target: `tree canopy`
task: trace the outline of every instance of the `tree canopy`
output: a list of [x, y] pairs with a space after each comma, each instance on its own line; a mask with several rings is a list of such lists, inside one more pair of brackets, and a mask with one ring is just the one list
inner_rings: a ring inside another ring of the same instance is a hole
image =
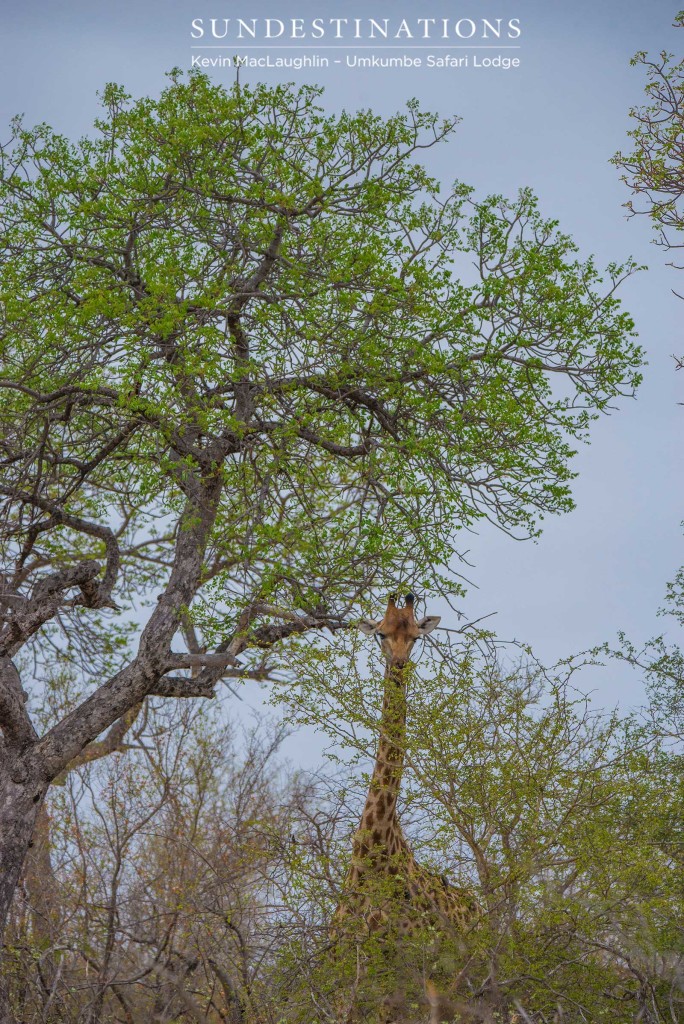
[[[675, 55], [664, 50], [655, 59], [644, 51], [637, 52], [632, 60], [632, 65], [643, 67], [646, 72], [646, 104], [630, 109], [631, 127], [628, 133], [633, 149], [629, 152], [618, 152], [612, 160], [623, 172], [623, 180], [631, 189], [632, 197], [626, 205], [632, 215], [646, 215], [652, 221], [656, 243], [666, 251], [676, 252], [684, 246], [682, 233], [684, 227], [684, 60], [677, 60]], [[675, 16], [674, 27], [684, 28], [684, 10]]]

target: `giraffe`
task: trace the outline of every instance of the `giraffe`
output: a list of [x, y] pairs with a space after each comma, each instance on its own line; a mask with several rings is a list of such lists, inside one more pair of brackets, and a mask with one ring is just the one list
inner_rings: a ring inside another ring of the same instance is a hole
[[384, 693], [376, 758], [365, 804], [353, 841], [351, 862], [333, 924], [334, 935], [350, 934], [383, 937], [392, 945], [419, 932], [430, 934], [438, 941], [440, 936], [461, 934], [477, 922], [478, 908], [474, 898], [467, 890], [450, 885], [443, 877], [432, 873], [417, 862], [403, 833], [397, 810], [405, 753], [407, 706], [407, 666], [415, 641], [433, 631], [440, 621], [440, 616], [427, 616], [417, 621], [414, 612], [415, 597], [410, 593], [405, 595], [404, 607], [397, 607], [396, 595], [390, 596], [384, 616], [380, 621], [361, 620], [359, 627], [365, 634], [379, 637], [385, 658]]

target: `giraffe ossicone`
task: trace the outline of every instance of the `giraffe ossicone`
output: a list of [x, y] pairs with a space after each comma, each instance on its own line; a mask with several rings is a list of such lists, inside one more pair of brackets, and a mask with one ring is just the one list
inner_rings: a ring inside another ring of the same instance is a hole
[[435, 629], [441, 620], [441, 616], [427, 616], [417, 621], [414, 612], [415, 596], [409, 592], [405, 597], [404, 608], [399, 608], [396, 603], [396, 595], [390, 595], [385, 613], [382, 619], [375, 621], [363, 619], [359, 622], [359, 628], [367, 635], [376, 635], [381, 641], [381, 645], [388, 667], [403, 668], [406, 664], [416, 640], [427, 635]]

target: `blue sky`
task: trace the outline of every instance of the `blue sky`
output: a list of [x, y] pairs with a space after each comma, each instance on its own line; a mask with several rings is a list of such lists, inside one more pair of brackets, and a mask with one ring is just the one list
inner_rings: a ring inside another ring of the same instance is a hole
[[[541, 199], [541, 209], [576, 239], [583, 254], [596, 253], [599, 264], [632, 256], [651, 269], [631, 279], [621, 293], [649, 355], [645, 381], [638, 398], [596, 424], [591, 445], [576, 456], [575, 512], [547, 523], [539, 543], [517, 543], [488, 526], [467, 540], [473, 587], [461, 607], [470, 618], [496, 611], [491, 621], [501, 636], [528, 641], [547, 662], [610, 638], [623, 628], [637, 641], [673, 626], [655, 616], [668, 580], [683, 561], [681, 521], [684, 511], [680, 449], [684, 373], [675, 374], [671, 353], [684, 351], [681, 304], [670, 292], [674, 286], [684, 291], [684, 276], [667, 267], [664, 254], [651, 245], [647, 219], [627, 221], [623, 207], [628, 195], [609, 159], [616, 149], [626, 146], [629, 106], [642, 102], [644, 74], [628, 64], [635, 50], [682, 52], [684, 31], [670, 28], [678, 6], [662, 0], [609, 0], [563, 4], [550, 0], [441, 0], [420, 5], [421, 18], [520, 18], [519, 69], [507, 71], [460, 69], [351, 70], [339, 65], [317, 71], [241, 71], [246, 77], [317, 82], [325, 87], [324, 104], [332, 109], [373, 106], [379, 112], [391, 112], [415, 95], [425, 107], [464, 118], [453, 142], [429, 154], [429, 168], [448, 184], [457, 177], [476, 186], [478, 192], [514, 193], [520, 186], [531, 186]], [[4, 59], [0, 65], [0, 127], [21, 111], [28, 122], [45, 121], [69, 135], [85, 133], [97, 112], [96, 92], [108, 81], [119, 81], [135, 94], [157, 93], [165, 83], [164, 72], [175, 66], [190, 66], [192, 18], [312, 17], [417, 18], [416, 9], [405, 0], [314, 4], [292, 0], [148, 0], [136, 3], [126, 0], [34, 0], [29, 4], [6, 5], [2, 14]], [[601, 703], [637, 704], [641, 697], [639, 677], [607, 668], [587, 679]], [[228, 68], [213, 75], [229, 84], [235, 72]]]

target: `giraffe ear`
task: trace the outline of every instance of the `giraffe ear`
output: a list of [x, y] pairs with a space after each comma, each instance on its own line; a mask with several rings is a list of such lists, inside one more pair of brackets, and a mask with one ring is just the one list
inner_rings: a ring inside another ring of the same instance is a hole
[[359, 629], [366, 635], [371, 635], [375, 633], [381, 622], [374, 622], [368, 619], [362, 619], [358, 624]]
[[426, 616], [416, 624], [423, 634], [428, 634], [434, 630], [441, 620], [441, 616]]

